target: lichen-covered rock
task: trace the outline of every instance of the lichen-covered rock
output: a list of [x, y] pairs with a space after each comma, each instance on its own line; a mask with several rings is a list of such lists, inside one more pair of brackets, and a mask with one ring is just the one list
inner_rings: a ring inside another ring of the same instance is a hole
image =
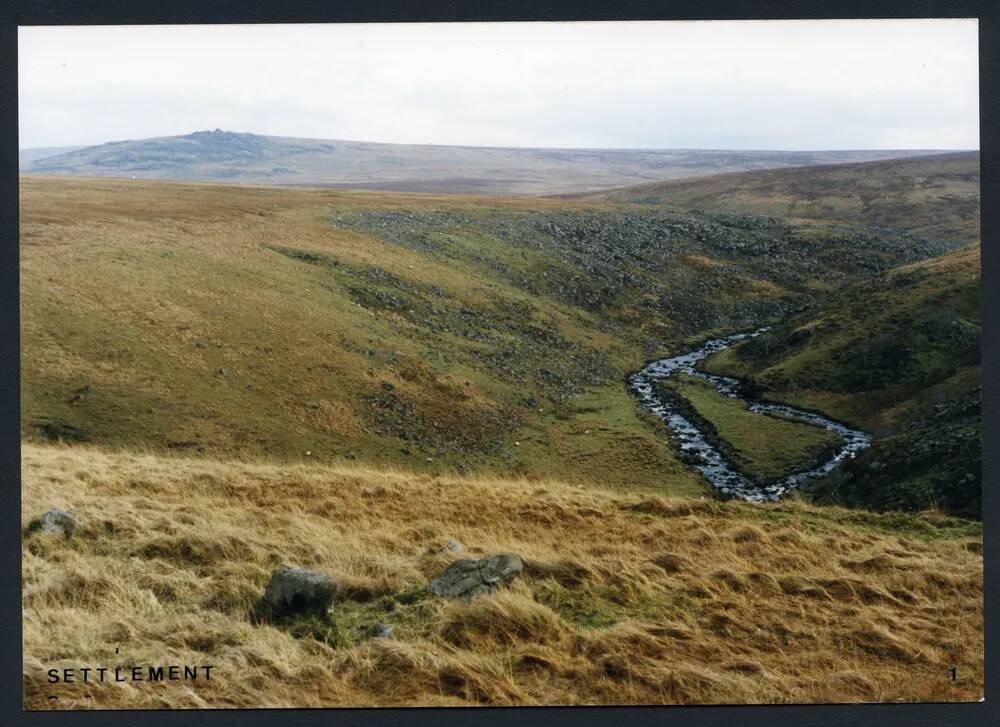
[[337, 583], [328, 575], [302, 568], [279, 566], [273, 573], [264, 593], [261, 604], [271, 616], [278, 617], [313, 614], [318, 615], [326, 614], [331, 606], [338, 587]]
[[476, 596], [488, 593], [511, 582], [524, 568], [522, 560], [519, 556], [510, 554], [501, 554], [495, 556], [479, 559], [461, 559], [452, 564], [437, 578], [430, 582], [428, 589], [434, 594], [442, 597], [468, 600]]
[[46, 534], [51, 535], [62, 536], [68, 539], [71, 537], [76, 525], [76, 517], [72, 512], [59, 509], [50, 509], [40, 520], [41, 531]]
[[435, 552], [439, 555], [460, 553], [464, 551], [464, 547], [462, 543], [453, 539], [447, 539]]

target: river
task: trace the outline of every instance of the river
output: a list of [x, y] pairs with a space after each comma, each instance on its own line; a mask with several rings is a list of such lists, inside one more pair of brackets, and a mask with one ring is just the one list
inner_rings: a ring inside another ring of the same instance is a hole
[[[646, 409], [665, 422], [677, 441], [679, 448], [693, 458], [696, 468], [715, 489], [731, 496], [754, 502], [774, 501], [809, 480], [826, 474], [871, 444], [871, 435], [851, 428], [813, 412], [806, 411], [787, 405], [747, 399], [738, 379], [701, 373], [695, 369], [697, 362], [736, 343], [759, 335], [769, 329], [762, 328], [752, 332], [739, 333], [706, 341], [698, 348], [683, 354], [654, 361], [628, 377], [628, 388]], [[763, 415], [774, 413], [830, 430], [841, 438], [842, 444], [832, 457], [810, 469], [791, 473], [779, 480], [759, 483], [745, 476], [733, 466], [689, 419], [655, 394], [656, 381], [679, 373], [693, 375], [711, 382], [720, 393], [731, 398], [745, 399], [751, 411]]]

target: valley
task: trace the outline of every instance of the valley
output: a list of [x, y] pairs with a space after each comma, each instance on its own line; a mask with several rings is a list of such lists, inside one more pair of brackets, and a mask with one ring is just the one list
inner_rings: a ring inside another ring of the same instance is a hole
[[753, 343], [738, 346], [706, 361], [706, 370], [748, 380], [758, 394], [768, 398], [820, 410], [875, 434], [874, 445], [828, 480], [816, 484], [815, 493], [821, 500], [885, 509], [937, 507], [974, 517], [979, 516], [981, 499], [980, 262], [979, 246], [970, 246], [924, 262], [896, 268], [860, 285], [847, 286], [814, 306], [787, 319]]
[[703, 487], [655, 427], [638, 416], [623, 381], [645, 361], [704, 337], [780, 320], [841, 282], [945, 252], [955, 246], [902, 233], [882, 234], [836, 224], [790, 225], [772, 218], [644, 210], [561, 201], [241, 188], [230, 186], [27, 178], [22, 183], [22, 335], [25, 348], [23, 430], [25, 438], [297, 460], [307, 455], [320, 461], [356, 459], [432, 472], [513, 472], [533, 476], [564, 476], [595, 484], [694, 493]]
[[665, 422], [677, 441], [682, 458], [695, 467], [719, 494], [756, 502], [772, 501], [828, 473], [870, 445], [871, 437], [864, 432], [853, 430], [814, 412], [804, 411], [785, 404], [774, 404], [746, 398], [746, 385], [734, 378], [703, 374], [695, 368], [707, 356], [721, 353], [733, 345], [754, 339], [768, 330], [764, 328], [754, 332], [741, 333], [707, 341], [694, 351], [652, 362], [628, 379], [629, 388], [645, 409]]
[[[983, 694], [982, 557], [980, 420], [978, 187], [958, 185], [951, 214], [894, 226], [849, 209], [779, 217], [723, 190], [717, 200], [515, 197], [25, 175], [21, 177], [22, 506], [26, 706], [35, 709], [577, 704], [684, 704], [972, 700]], [[44, 669], [80, 663], [154, 663], [165, 655], [233, 676], [184, 689], [67, 686], [51, 704]], [[270, 577], [283, 564], [329, 572], [337, 585], [332, 610], [321, 616], [268, 621], [254, 614]], [[462, 559], [514, 555], [523, 566], [509, 586], [468, 602], [433, 595], [427, 584]], [[54, 507], [75, 513], [71, 537], [47, 536], [39, 518]], [[878, 162], [854, 170], [857, 177], [904, 174]], [[705, 467], [705, 452], [717, 454], [721, 469]]]
[[615, 721], [705, 721], [697, 708], [767, 705], [791, 718], [822, 704], [818, 722], [860, 722], [898, 708], [950, 726], [989, 722], [985, 548], [984, 375], [981, 185], [993, 169], [978, 151], [988, 132], [989, 17], [935, 12], [922, 17], [741, 19], [604, 19], [586, 11], [540, 22], [550, 7], [468, 14], [456, 3], [395, 19], [382, 6], [281, 22], [230, 3], [207, 22], [167, 3], [145, 22], [119, 3], [64, 24], [43, 8], [26, 9], [9, 39], [18, 146], [17, 277], [17, 411], [18, 563], [7, 570], [21, 607], [6, 649], [22, 658], [12, 723], [30, 712], [184, 711], [179, 721], [242, 720], [255, 710], [338, 710], [350, 723], [370, 709], [408, 710], [404, 720], [441, 720], [440, 709], [463, 708], [462, 722], [523, 720], [526, 708], [613, 708]]

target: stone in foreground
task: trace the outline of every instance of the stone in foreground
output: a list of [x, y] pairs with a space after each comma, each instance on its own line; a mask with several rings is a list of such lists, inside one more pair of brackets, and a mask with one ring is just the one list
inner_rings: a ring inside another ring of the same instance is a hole
[[60, 535], [69, 540], [76, 526], [76, 517], [72, 512], [59, 509], [51, 509], [42, 517], [40, 522], [42, 532], [49, 535]]
[[301, 568], [281, 566], [274, 571], [263, 595], [262, 604], [272, 616], [279, 617], [298, 615], [325, 615], [331, 606], [338, 587], [336, 582], [329, 575]]
[[452, 564], [436, 579], [430, 582], [428, 589], [433, 593], [442, 597], [469, 600], [476, 596], [492, 592], [498, 588], [509, 583], [522, 572], [524, 566], [520, 556], [509, 554], [502, 554], [480, 559], [461, 559]]

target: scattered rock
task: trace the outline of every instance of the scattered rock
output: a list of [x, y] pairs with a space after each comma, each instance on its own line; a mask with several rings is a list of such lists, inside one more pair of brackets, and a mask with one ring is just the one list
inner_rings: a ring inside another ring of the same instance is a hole
[[301, 568], [279, 566], [273, 573], [264, 593], [261, 604], [270, 615], [278, 617], [309, 614], [324, 615], [331, 607], [338, 585], [329, 575]]
[[435, 551], [435, 554], [441, 555], [451, 553], [460, 553], [464, 551], [464, 547], [462, 543], [453, 539], [447, 539], [442, 546]]
[[383, 623], [378, 623], [372, 630], [372, 638], [390, 639], [394, 639], [394, 629], [392, 625]]
[[81, 402], [85, 396], [89, 394], [91, 390], [90, 385], [86, 385], [74, 391], [69, 400], [69, 404], [77, 404]]
[[40, 523], [41, 531], [48, 535], [64, 536], [67, 540], [71, 537], [76, 525], [76, 517], [72, 512], [59, 509], [51, 509], [41, 518]]
[[229, 373], [229, 369], [222, 367], [217, 369], [215, 373], [217, 377], [223, 378], [228, 377]]
[[469, 600], [476, 596], [492, 592], [498, 588], [509, 583], [522, 572], [524, 566], [520, 556], [509, 554], [502, 554], [480, 559], [462, 559], [452, 564], [436, 579], [430, 582], [428, 589], [434, 594], [442, 597]]

